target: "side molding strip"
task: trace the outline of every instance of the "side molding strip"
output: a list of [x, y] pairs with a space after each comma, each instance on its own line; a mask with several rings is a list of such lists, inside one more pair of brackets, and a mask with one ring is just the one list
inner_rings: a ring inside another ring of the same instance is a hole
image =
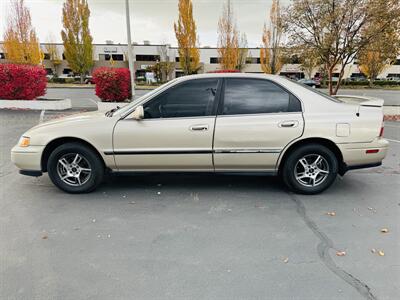
[[239, 154], [262, 153], [279, 153], [282, 151], [278, 149], [240, 149], [234, 150], [173, 150], [155, 151], [151, 150], [147, 151], [105, 151], [104, 154], [107, 155], [157, 155], [190, 154], [214, 154], [212, 153], [221, 154]]

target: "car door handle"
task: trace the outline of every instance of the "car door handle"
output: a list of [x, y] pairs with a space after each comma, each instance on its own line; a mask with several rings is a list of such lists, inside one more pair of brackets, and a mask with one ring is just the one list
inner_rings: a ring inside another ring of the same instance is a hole
[[207, 131], [208, 129], [208, 125], [194, 125], [190, 127], [190, 130], [193, 131]]
[[298, 123], [298, 121], [292, 120], [290, 121], [284, 121], [280, 123], [279, 122], [279, 127], [289, 128], [292, 127], [297, 127]]

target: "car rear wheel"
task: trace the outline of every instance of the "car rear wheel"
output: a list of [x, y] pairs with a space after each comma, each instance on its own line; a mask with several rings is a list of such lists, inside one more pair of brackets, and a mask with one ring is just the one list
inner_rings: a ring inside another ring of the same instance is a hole
[[50, 154], [47, 165], [48, 174], [53, 183], [62, 190], [69, 193], [85, 193], [93, 191], [102, 181], [104, 174], [104, 168], [103, 163], [97, 154], [93, 150], [88, 147], [78, 143], [67, 143], [58, 147]]
[[333, 184], [338, 172], [338, 162], [334, 153], [328, 148], [319, 144], [310, 144], [299, 147], [290, 154], [284, 164], [282, 172], [283, 179], [287, 187], [295, 192], [305, 194], [316, 194], [323, 191]]

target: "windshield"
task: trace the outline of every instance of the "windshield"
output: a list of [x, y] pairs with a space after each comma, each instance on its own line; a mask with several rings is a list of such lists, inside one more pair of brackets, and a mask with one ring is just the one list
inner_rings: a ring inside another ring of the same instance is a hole
[[344, 102], [323, 92], [322, 91], [315, 88], [313, 88], [301, 82], [290, 79], [286, 77], [283, 77], [286, 79], [293, 83], [294, 83], [301, 86], [301, 87], [305, 88], [310, 91], [315, 93], [331, 101], [339, 103], [340, 103]]
[[157, 93], [161, 90], [165, 88], [170, 85], [171, 85], [177, 81], [176, 77], [175, 79], [172, 80], [148, 92], [142, 96], [133, 100], [132, 102], [127, 105], [126, 105], [123, 107], [118, 109], [118, 112], [122, 114], [123, 114], [131, 109], [132, 106], [141, 101]]

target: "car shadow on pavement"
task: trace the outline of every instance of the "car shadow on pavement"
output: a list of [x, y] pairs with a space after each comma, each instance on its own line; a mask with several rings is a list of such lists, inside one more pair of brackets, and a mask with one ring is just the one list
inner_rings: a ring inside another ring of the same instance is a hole
[[200, 189], [225, 190], [228, 188], [242, 190], [264, 190], [277, 191], [286, 189], [279, 177], [262, 175], [225, 174], [201, 173], [192, 174], [172, 173], [147, 173], [149, 174], [127, 175], [109, 175], [101, 186], [101, 189], [115, 188], [118, 189], [148, 189], [162, 187], [175, 190], [184, 189]]

